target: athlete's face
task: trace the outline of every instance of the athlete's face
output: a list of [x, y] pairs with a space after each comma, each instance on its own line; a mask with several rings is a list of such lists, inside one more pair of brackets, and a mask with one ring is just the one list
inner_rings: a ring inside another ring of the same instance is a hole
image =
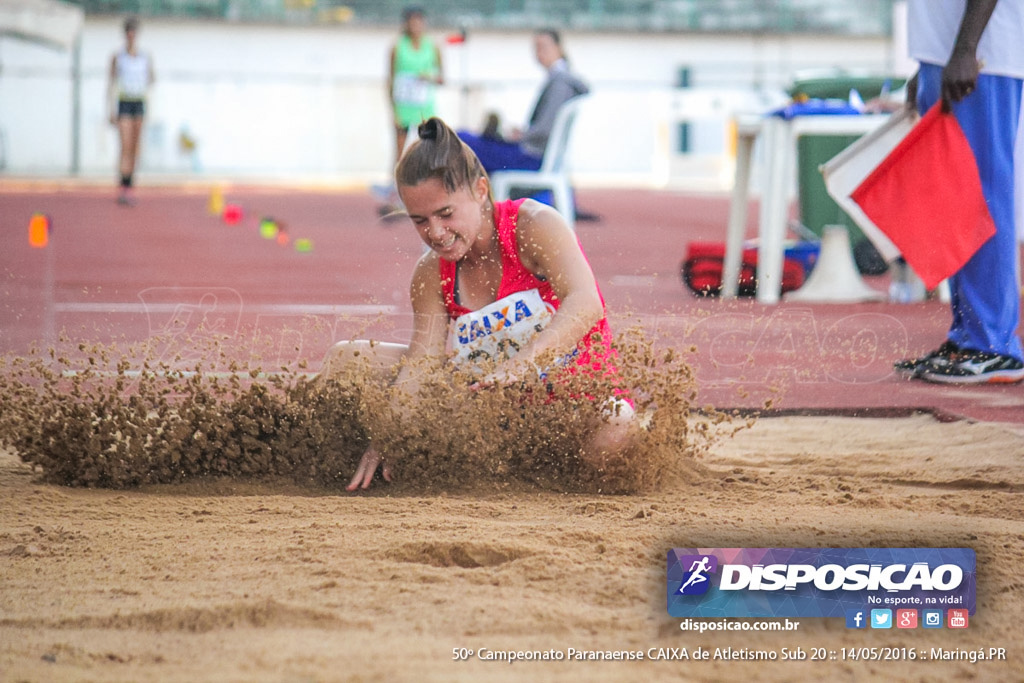
[[406, 23], [406, 32], [413, 37], [419, 37], [424, 33], [426, 26], [425, 18], [421, 15], [417, 14], [413, 14], [408, 19]]
[[456, 261], [464, 257], [480, 239], [487, 236], [488, 222], [489, 189], [487, 179], [481, 178], [470, 185], [459, 188], [450, 194], [439, 179], [431, 178], [414, 185], [399, 187], [399, 194], [414, 225], [423, 242], [446, 260]]

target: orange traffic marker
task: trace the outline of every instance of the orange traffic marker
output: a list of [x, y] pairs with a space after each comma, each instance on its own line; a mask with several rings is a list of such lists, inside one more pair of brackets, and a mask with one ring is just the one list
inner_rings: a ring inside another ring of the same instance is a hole
[[271, 239], [275, 238], [279, 231], [278, 223], [272, 218], [266, 217], [261, 220], [259, 228], [261, 236], [266, 239]]
[[217, 216], [221, 216], [225, 207], [225, 200], [222, 188], [216, 185], [211, 192], [208, 203], [208, 211], [210, 215]]
[[223, 222], [229, 225], [237, 225], [243, 219], [243, 210], [239, 205], [231, 204], [226, 204], [223, 210]]
[[49, 242], [50, 222], [49, 217], [44, 214], [38, 213], [34, 213], [30, 220], [28, 230], [28, 238], [30, 246], [34, 248], [45, 248]]

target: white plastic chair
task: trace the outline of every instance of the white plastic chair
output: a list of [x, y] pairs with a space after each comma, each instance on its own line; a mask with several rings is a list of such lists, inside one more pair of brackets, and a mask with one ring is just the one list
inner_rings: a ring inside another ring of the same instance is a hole
[[571, 229], [575, 229], [575, 209], [568, 174], [567, 161], [571, 130], [580, 107], [588, 96], [576, 96], [561, 106], [557, 114], [549, 137], [540, 168], [536, 171], [517, 170], [495, 171], [490, 175], [493, 194], [497, 201], [509, 199], [513, 188], [529, 190], [547, 190], [552, 191], [554, 206], [563, 216]]

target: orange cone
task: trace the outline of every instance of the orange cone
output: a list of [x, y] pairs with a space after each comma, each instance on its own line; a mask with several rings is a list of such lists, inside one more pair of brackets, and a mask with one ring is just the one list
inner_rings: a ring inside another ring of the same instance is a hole
[[30, 246], [34, 248], [45, 248], [49, 242], [50, 222], [49, 217], [44, 214], [36, 213], [31, 216], [28, 228], [28, 238]]
[[208, 214], [215, 216], [221, 216], [225, 207], [225, 201], [222, 187], [216, 186], [212, 190], [208, 202]]

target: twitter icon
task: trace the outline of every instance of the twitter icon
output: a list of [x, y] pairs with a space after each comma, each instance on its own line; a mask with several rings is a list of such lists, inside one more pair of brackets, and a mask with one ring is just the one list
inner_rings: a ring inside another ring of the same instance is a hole
[[871, 609], [871, 627], [875, 629], [892, 629], [892, 611], [889, 609]]

